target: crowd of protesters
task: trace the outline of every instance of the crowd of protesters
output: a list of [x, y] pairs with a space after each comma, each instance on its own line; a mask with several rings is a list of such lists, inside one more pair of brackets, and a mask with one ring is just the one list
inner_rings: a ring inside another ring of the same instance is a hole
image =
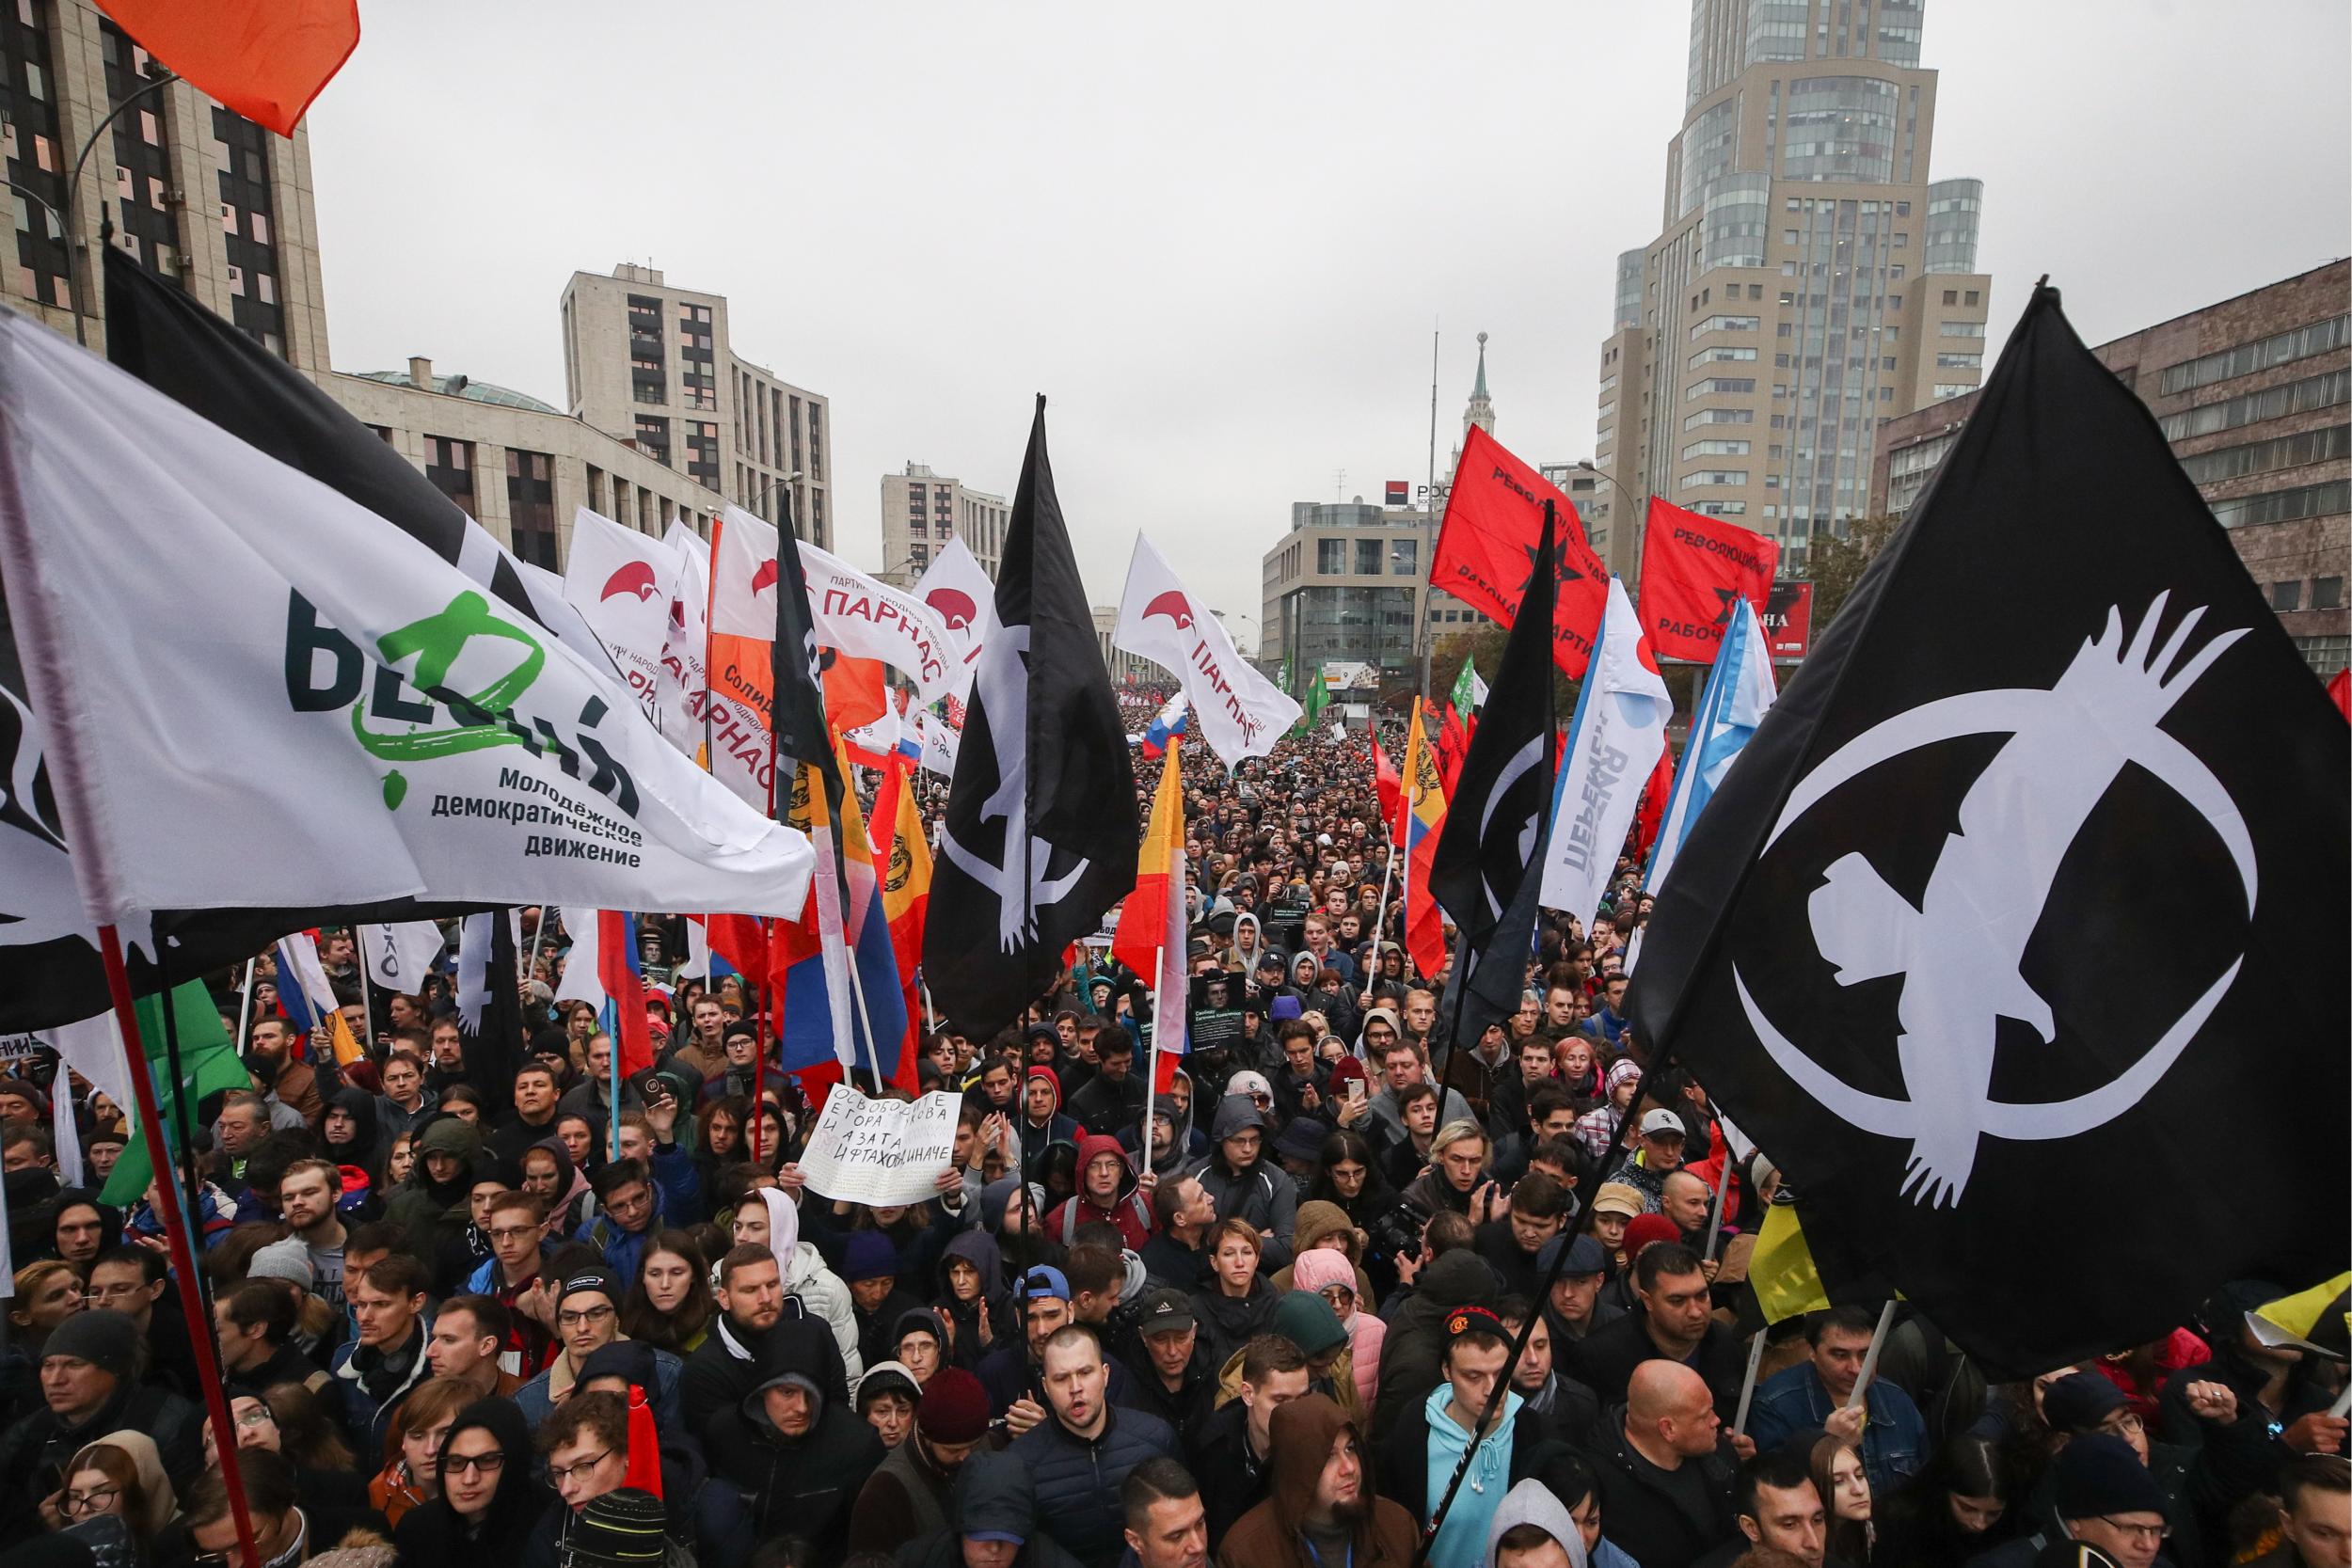
[[[262, 1563], [366, 1567], [641, 1563], [1082, 1568], [1401, 1568], [1413, 1561], [1479, 1425], [1486, 1428], [1427, 1556], [1438, 1568], [1963, 1568], [2052, 1563], [2352, 1566], [2341, 1364], [2256, 1339], [2245, 1313], [2284, 1288], [2237, 1282], [2169, 1338], [2020, 1383], [1989, 1383], [1923, 1316], [1899, 1305], [1861, 1402], [1851, 1402], [1881, 1314], [1848, 1305], [1772, 1327], [1739, 1432], [1753, 1326], [1745, 1267], [1778, 1178], [1767, 1152], [1738, 1155], [1702, 1085], [1648, 1054], [1623, 1012], [1625, 949], [1646, 912], [1629, 860], [1591, 929], [1546, 919], [1517, 1013], [1471, 1041], [1452, 1037], [1443, 984], [1408, 957], [1362, 741], [1312, 735], [1191, 792], [1185, 806], [1197, 1039], [1164, 1090], [1150, 1089], [1150, 987], [1090, 946], [1020, 1023], [981, 1031], [945, 1018], [921, 1037], [921, 1087], [962, 1098], [954, 1163], [920, 1206], [869, 1208], [812, 1192], [797, 1161], [814, 1119], [806, 1085], [758, 1064], [770, 1032], [750, 987], [675, 977], [683, 934], [648, 943], [657, 1067], [612, 1087], [612, 1045], [587, 1006], [552, 1005], [568, 941], [527, 910], [526, 1054], [501, 1093], [469, 1078], [450, 983], [364, 1000], [348, 937], [325, 933], [321, 958], [369, 1057], [346, 1067], [287, 1022], [262, 960], [241, 1044], [252, 1085], [203, 1104], [197, 1234], [210, 1322], [183, 1312], [154, 1198], [116, 1209], [99, 1195], [125, 1144], [125, 1111], [38, 1052], [0, 1081], [0, 1138], [15, 1278], [0, 1386], [0, 1563], [223, 1564], [240, 1560], [217, 1446], [234, 1445]], [[195, 1336], [215, 1337], [230, 1432], [206, 1418]], [[2019, 1221], [2018, 1244], [2061, 1246], [2077, 1217], [2060, 1203]], [[87, 1185], [59, 1186], [57, 1132], [70, 1128]], [[224, 1021], [239, 1022], [241, 973], [219, 979]]]

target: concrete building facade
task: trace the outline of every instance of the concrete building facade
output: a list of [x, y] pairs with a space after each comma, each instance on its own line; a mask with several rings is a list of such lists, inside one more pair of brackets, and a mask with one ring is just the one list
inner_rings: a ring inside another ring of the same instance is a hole
[[973, 490], [955, 478], [937, 476], [930, 467], [909, 462], [903, 473], [883, 475], [881, 483], [883, 580], [902, 587], [914, 584], [950, 541], [961, 538], [992, 580], [997, 576], [1009, 515], [1009, 503], [1004, 497]]
[[1779, 538], [1784, 575], [1804, 576], [1811, 534], [1865, 515], [1875, 434], [1883, 422], [1979, 384], [1992, 281], [1975, 270], [1981, 182], [1930, 177], [1938, 73], [1919, 67], [1924, 0], [1692, 0], [1684, 127], [1668, 147], [1661, 233], [1645, 246], [1619, 256], [1613, 333], [1603, 342], [1594, 462], [1616, 483], [1597, 495], [1587, 531], [1605, 541], [1604, 561], [1631, 582], [1641, 563], [1641, 515], [1652, 495]]
[[832, 549], [834, 514], [830, 498], [830, 404], [825, 396], [793, 386], [734, 352], [724, 296], [671, 286], [657, 269], [623, 262], [609, 276], [576, 271], [562, 292], [561, 309], [569, 412], [686, 475], [698, 483], [772, 523], [783, 517], [787, 495], [799, 536]]
[[[2314, 669], [2329, 675], [2352, 662], [2352, 608], [2347, 608], [2345, 578], [2352, 562], [2352, 261], [2341, 260], [2102, 344], [2093, 351], [2153, 412], [2185, 469], [2222, 522], [2242, 560]], [[1954, 445], [1978, 399], [1972, 394], [1933, 404], [1887, 424], [1879, 432], [1870, 488], [1874, 512], [1907, 515]]]
[[[0, 268], [0, 301], [70, 335], [80, 323], [89, 346], [103, 352], [104, 334], [98, 245], [110, 242], [304, 371], [324, 372], [329, 360], [307, 129], [286, 139], [233, 114], [166, 71], [94, 7], [67, 0], [0, 0], [0, 153], [13, 221], [10, 264]], [[87, 143], [91, 150], [75, 178], [75, 159]]]

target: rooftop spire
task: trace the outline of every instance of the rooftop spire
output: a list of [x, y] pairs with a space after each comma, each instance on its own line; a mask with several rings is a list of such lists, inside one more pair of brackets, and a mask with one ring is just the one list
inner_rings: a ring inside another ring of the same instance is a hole
[[1469, 430], [1474, 425], [1482, 429], [1490, 436], [1494, 434], [1495, 415], [1487, 388], [1484, 350], [1489, 334], [1482, 330], [1477, 336], [1479, 354], [1476, 376], [1473, 388], [1463, 417], [1463, 436], [1466, 441]]

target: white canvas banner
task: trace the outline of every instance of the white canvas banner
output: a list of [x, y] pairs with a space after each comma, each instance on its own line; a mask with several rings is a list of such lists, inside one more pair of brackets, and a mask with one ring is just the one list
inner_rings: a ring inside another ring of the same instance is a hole
[[1119, 649], [1153, 661], [1178, 674], [1187, 694], [1198, 731], [1230, 768], [1248, 757], [1266, 755], [1301, 717], [1301, 706], [1241, 657], [1221, 622], [1189, 593], [1148, 539], [1137, 535], [1113, 640]]
[[684, 562], [669, 546], [601, 516], [583, 505], [576, 510], [564, 580], [564, 598], [588, 624], [642, 705], [652, 714], [672, 605], [672, 594]]
[[1607, 604], [1556, 780], [1551, 826], [1539, 895], [1540, 903], [1590, 925], [1639, 807], [1640, 798], [1665, 745], [1671, 699], [1645, 643], [1640, 621], [1620, 579], [1612, 578]]
[[870, 1098], [844, 1082], [831, 1089], [822, 1115], [799, 1163], [810, 1191], [837, 1201], [884, 1205], [917, 1205], [937, 1195], [937, 1177], [951, 1166], [961, 1097], [944, 1093], [926, 1094], [913, 1102]]
[[32, 704], [47, 721], [50, 764], [83, 902], [92, 921], [123, 923], [144, 909], [299, 908], [405, 898], [798, 913], [814, 860], [803, 836], [743, 806], [666, 744], [614, 675], [485, 594], [465, 574], [388, 522], [20, 316], [0, 318], [0, 554]]
[[915, 683], [918, 703], [930, 703], [968, 689], [970, 677], [960, 649], [930, 609], [914, 594], [889, 586], [805, 541], [800, 545], [811, 613], [818, 641], [852, 656], [881, 660]]
[[381, 990], [413, 994], [421, 991], [434, 963], [447, 945], [439, 926], [430, 921], [359, 925], [355, 928], [360, 961], [365, 966], [371, 985]]

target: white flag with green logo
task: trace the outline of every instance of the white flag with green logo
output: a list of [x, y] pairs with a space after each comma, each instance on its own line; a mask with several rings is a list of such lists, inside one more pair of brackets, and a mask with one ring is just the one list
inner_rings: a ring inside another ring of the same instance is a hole
[[84, 906], [101, 923], [146, 910], [347, 905], [398, 897], [797, 915], [814, 863], [805, 837], [741, 803], [663, 740], [628, 689], [396, 527], [24, 318], [0, 311], [0, 569]]

